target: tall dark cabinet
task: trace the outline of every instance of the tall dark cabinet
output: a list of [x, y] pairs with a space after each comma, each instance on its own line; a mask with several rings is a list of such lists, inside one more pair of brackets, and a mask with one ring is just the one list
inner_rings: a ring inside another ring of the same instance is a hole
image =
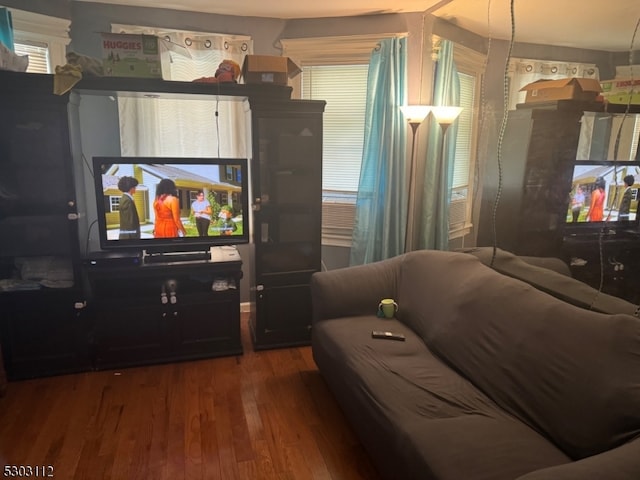
[[253, 158], [252, 163], [253, 231], [254, 254], [251, 263], [251, 300], [250, 324], [255, 348], [267, 348], [306, 344], [310, 341], [311, 311], [310, 278], [321, 266], [322, 142], [324, 101], [311, 101], [293, 100], [289, 102], [251, 101]]
[[47, 75], [30, 75], [2, 72], [2, 88], [0, 92], [0, 251], [0, 337], [7, 372], [10, 379], [26, 378], [46, 374], [67, 373], [86, 369], [89, 365], [84, 295], [80, 283], [80, 261], [75, 190], [70, 148], [67, 114], [67, 96], [54, 96], [52, 77]]
[[[485, 172], [477, 242], [478, 246], [493, 246], [493, 226], [495, 221], [497, 244], [499, 248], [521, 255], [542, 256], [562, 256], [563, 230], [570, 191], [572, 167], [576, 160], [583, 111], [587, 109], [598, 109], [598, 104], [586, 105], [582, 102], [558, 101], [551, 104], [532, 108], [528, 105], [509, 112], [507, 125], [502, 145], [501, 173], [498, 168], [497, 156], [492, 156], [488, 160]], [[503, 181], [498, 208], [494, 211], [494, 207], [500, 177]]]

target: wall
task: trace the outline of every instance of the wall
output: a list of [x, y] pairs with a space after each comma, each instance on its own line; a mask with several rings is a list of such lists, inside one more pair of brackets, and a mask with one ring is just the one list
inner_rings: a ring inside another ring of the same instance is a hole
[[70, 0], [0, 0], [0, 5], [17, 9], [65, 19], [71, 19]]

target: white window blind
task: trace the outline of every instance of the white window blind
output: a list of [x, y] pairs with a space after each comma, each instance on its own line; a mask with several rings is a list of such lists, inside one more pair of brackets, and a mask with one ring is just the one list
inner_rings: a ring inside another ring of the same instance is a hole
[[322, 65], [303, 67], [302, 80], [302, 96], [306, 99], [321, 99], [327, 102], [323, 119], [323, 190], [357, 192], [363, 148], [367, 77], [368, 65]]
[[452, 185], [454, 189], [467, 186], [469, 182], [470, 165], [472, 144], [473, 118], [475, 95], [475, 80], [474, 76], [463, 73], [459, 73], [460, 87], [460, 105], [463, 109], [457, 121], [458, 130], [457, 133], [453, 180]]
[[50, 63], [49, 58], [49, 52], [48, 45], [36, 42], [23, 41], [19, 43], [15, 40], [14, 45], [15, 54], [22, 56], [28, 56], [29, 61], [27, 71], [29, 73], [50, 73], [49, 68]]

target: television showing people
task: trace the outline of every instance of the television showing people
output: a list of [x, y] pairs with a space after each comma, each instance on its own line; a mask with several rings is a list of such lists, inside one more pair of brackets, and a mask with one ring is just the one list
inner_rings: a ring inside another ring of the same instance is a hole
[[233, 245], [249, 242], [249, 220], [245, 214], [248, 203], [247, 159], [201, 158], [106, 157], [94, 157], [96, 196], [100, 242], [102, 248], [121, 248], [162, 249], [167, 246], [178, 249], [183, 246], [189, 249], [222, 245]]
[[638, 188], [635, 175], [631, 173], [632, 168], [638, 174], [640, 171], [636, 165], [626, 165], [622, 162], [592, 162], [582, 161], [575, 164], [573, 169], [571, 190], [569, 196], [566, 223], [571, 224], [591, 223], [595, 224], [604, 222], [627, 223], [636, 221], [638, 205]]

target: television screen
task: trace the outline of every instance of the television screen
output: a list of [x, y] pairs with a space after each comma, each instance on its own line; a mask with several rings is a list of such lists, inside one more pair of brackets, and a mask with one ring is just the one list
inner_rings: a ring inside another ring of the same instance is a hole
[[566, 218], [566, 225], [584, 225], [601, 226], [608, 223], [629, 225], [637, 223], [638, 193], [640, 186], [640, 163], [627, 161], [577, 161], [573, 168], [569, 201]]
[[211, 246], [247, 243], [249, 239], [248, 194], [248, 163], [246, 159], [129, 157], [93, 157], [93, 163], [100, 243], [102, 249], [122, 248], [141, 249], [156, 252], [206, 250]]

